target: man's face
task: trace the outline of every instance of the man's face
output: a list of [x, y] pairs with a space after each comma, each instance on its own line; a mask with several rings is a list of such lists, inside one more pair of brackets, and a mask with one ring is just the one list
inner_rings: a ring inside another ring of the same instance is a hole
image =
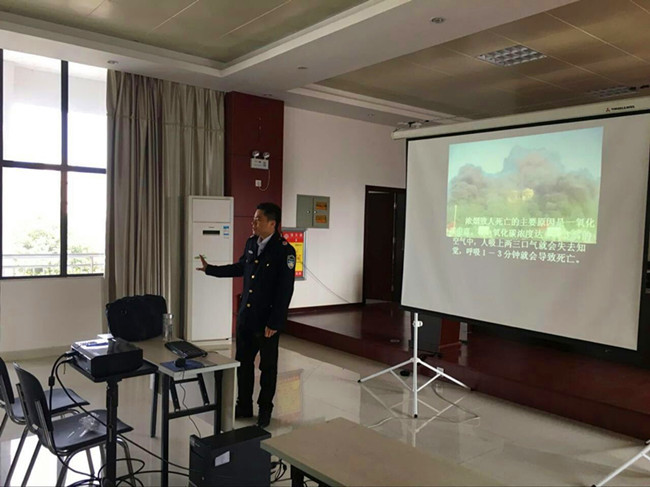
[[272, 220], [269, 220], [265, 215], [263, 211], [258, 209], [255, 212], [252, 223], [252, 228], [253, 234], [259, 237], [265, 238], [272, 234], [275, 230], [276, 221]]

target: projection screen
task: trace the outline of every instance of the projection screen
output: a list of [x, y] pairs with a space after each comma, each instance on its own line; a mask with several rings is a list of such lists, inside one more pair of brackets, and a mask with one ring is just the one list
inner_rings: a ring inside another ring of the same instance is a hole
[[408, 141], [406, 234], [402, 305], [410, 308], [633, 350], [637, 348], [641, 290], [650, 144], [650, 114], [632, 115], [430, 138]]

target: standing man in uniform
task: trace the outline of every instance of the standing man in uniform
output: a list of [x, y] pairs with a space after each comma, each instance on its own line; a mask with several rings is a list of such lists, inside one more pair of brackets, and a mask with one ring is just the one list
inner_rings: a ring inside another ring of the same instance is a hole
[[237, 319], [236, 340], [236, 358], [240, 363], [237, 373], [238, 379], [238, 396], [235, 414], [237, 418], [253, 417], [254, 359], [260, 352], [260, 391], [257, 402], [259, 408], [257, 425], [265, 428], [270, 422], [277, 379], [278, 346], [280, 332], [284, 330], [289, 306], [294, 288], [296, 255], [295, 250], [280, 234], [281, 208], [273, 203], [262, 203], [257, 206], [252, 223], [253, 235], [247, 240], [243, 254], [235, 264], [218, 266], [209, 265], [201, 254], [201, 266], [198, 270], [215, 277], [244, 277], [242, 297]]

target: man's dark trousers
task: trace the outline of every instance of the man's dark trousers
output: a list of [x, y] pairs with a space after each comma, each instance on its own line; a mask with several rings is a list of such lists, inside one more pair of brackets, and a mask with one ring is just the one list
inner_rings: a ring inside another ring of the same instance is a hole
[[254, 360], [259, 350], [260, 356], [260, 363], [259, 367], [261, 372], [260, 383], [260, 393], [257, 401], [259, 409], [270, 412], [273, 407], [273, 398], [276, 390], [279, 338], [280, 332], [276, 333], [271, 337], [265, 339], [263, 331], [254, 331], [238, 326], [236, 337], [236, 360], [241, 363], [237, 370], [238, 380], [238, 405], [245, 410], [252, 410], [252, 399], [254, 384]]

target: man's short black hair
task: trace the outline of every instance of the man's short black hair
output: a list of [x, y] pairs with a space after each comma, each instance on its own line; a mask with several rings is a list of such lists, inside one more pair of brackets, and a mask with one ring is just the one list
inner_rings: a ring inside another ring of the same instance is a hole
[[268, 219], [276, 222], [275, 228], [278, 232], [280, 227], [281, 221], [281, 210], [279, 206], [273, 203], [269, 202], [265, 202], [257, 205], [256, 209], [261, 210]]

